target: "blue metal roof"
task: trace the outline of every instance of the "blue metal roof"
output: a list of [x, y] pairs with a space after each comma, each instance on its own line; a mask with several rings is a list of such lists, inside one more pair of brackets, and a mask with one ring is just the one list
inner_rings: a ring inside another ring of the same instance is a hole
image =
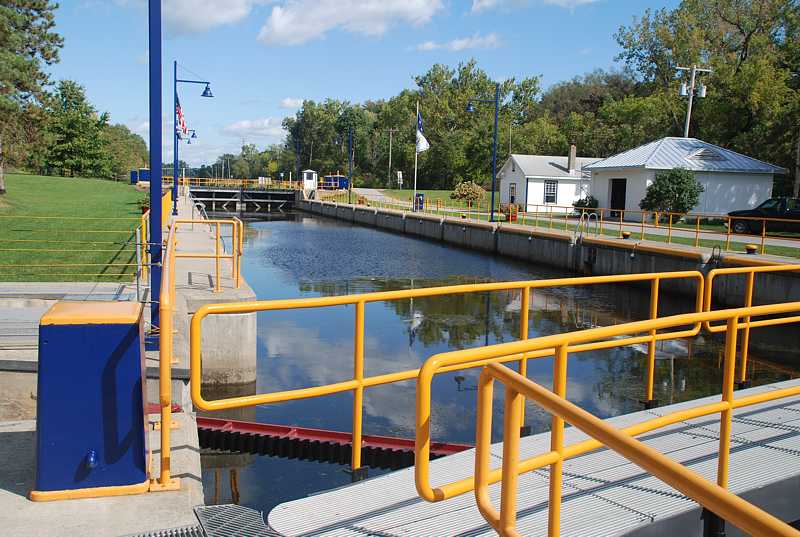
[[780, 174], [789, 173], [786, 169], [718, 146], [695, 138], [666, 137], [609, 157], [584, 168], [592, 171], [605, 169], [636, 168], [663, 170], [677, 168], [685, 168], [693, 171]]

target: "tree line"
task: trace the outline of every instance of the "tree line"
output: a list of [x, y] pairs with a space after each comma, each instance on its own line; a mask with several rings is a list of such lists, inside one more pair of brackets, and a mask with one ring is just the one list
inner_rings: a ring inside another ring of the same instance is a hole
[[116, 179], [126, 176], [129, 170], [146, 166], [149, 157], [144, 139], [121, 124], [111, 124], [108, 113], [99, 113], [87, 99], [84, 89], [76, 81], [62, 80], [54, 87], [45, 68], [58, 62], [63, 39], [55, 30], [54, 10], [59, 6], [46, 0], [8, 0], [0, 3], [0, 119], [0, 194], [5, 192], [4, 172], [9, 167], [50, 175], [83, 176]]
[[[501, 163], [510, 153], [566, 155], [571, 142], [576, 143], [581, 156], [605, 157], [665, 136], [682, 136], [687, 99], [679, 95], [680, 84], [689, 80], [677, 67], [698, 64], [713, 70], [700, 81], [708, 87], [707, 97], [695, 100], [689, 135], [790, 169], [790, 176], [776, 178], [776, 192], [786, 194], [800, 187], [800, 8], [796, 0], [685, 0], [675, 9], [647, 10], [617, 31], [619, 70], [599, 70], [542, 90], [540, 76], [502, 81], [498, 156]], [[254, 164], [254, 148], [247, 146], [241, 155], [225, 155], [235, 172], [249, 173], [249, 177], [272, 174], [270, 170], [314, 169], [323, 173], [348, 170], [349, 131], [353, 133], [354, 174], [357, 184], [387, 187], [394, 184], [396, 170], [404, 171], [407, 186], [414, 162], [415, 110], [418, 100], [431, 149], [419, 156], [419, 187], [449, 189], [468, 179], [486, 186], [490, 183], [494, 109], [490, 103], [477, 104], [475, 113], [464, 112], [470, 97], [492, 98], [495, 82], [472, 60], [453, 67], [438, 64], [415, 78], [416, 86], [391, 98], [357, 104], [339, 100], [305, 101], [296, 114], [283, 122], [288, 134], [283, 144], [261, 151], [261, 164]], [[391, 168], [389, 163], [391, 130]]]

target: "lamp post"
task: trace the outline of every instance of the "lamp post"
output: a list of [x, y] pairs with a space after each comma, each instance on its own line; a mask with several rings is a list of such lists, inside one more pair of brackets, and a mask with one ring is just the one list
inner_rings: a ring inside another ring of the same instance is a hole
[[467, 104], [466, 111], [469, 113], [476, 111], [472, 102], [494, 103], [495, 109], [494, 119], [493, 140], [492, 167], [492, 188], [491, 197], [490, 222], [494, 221], [496, 178], [497, 142], [498, 130], [498, 122], [500, 98], [500, 83], [495, 83], [495, 95], [494, 99], [488, 99], [470, 98]]
[[148, 4], [149, 50], [149, 119], [150, 179], [149, 241], [150, 261], [150, 288], [151, 336], [155, 337], [160, 324], [159, 313], [160, 289], [161, 285], [162, 241], [161, 201], [162, 191], [162, 134], [161, 129], [162, 103], [161, 88], [162, 82], [161, 33], [161, 0], [150, 0]]
[[[201, 84], [206, 86], [200, 96], [209, 98], [213, 97], [210, 87], [210, 82], [197, 80], [181, 79], [177, 79], [177, 61], [173, 61], [173, 93], [174, 97], [173, 110], [174, 128], [173, 139], [173, 152], [174, 156], [173, 171], [173, 205], [172, 214], [177, 216], [177, 197], [175, 189], [177, 184], [179, 159], [178, 156], [178, 142], [180, 138], [180, 134], [178, 128], [178, 100], [177, 87], [178, 83], [195, 84]], [[193, 133], [192, 137], [196, 138], [194, 131], [190, 131]]]
[[696, 85], [696, 76], [698, 72], [703, 73], [709, 73], [713, 72], [711, 69], [701, 68], [694, 64], [690, 67], [676, 67], [680, 71], [687, 71], [691, 73], [690, 82], [688, 88], [685, 82], [681, 84], [679, 92], [680, 96], [684, 97], [688, 97], [688, 103], [683, 135], [684, 139], [689, 137], [689, 129], [694, 97], [696, 95], [700, 98], [706, 97], [706, 86], [702, 84]]

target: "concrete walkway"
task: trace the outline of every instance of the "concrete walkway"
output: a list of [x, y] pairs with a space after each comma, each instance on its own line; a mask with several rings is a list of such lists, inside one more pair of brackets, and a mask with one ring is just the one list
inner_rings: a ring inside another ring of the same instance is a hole
[[[182, 487], [180, 491], [152, 493], [128, 496], [46, 502], [31, 502], [26, 496], [35, 485], [35, 420], [0, 422], [0, 459], [3, 463], [0, 472], [0, 512], [2, 516], [0, 535], [19, 537], [73, 537], [77, 536], [114, 537], [134, 533], [153, 532], [170, 528], [197, 524], [192, 508], [204, 503], [196, 423], [192, 414], [177, 413], [172, 416], [180, 427], [173, 430], [171, 464], [173, 475], [181, 478]], [[152, 463], [155, 476], [159, 473], [160, 432], [153, 430], [152, 421], [157, 416], [151, 415], [149, 443], [153, 452]]]

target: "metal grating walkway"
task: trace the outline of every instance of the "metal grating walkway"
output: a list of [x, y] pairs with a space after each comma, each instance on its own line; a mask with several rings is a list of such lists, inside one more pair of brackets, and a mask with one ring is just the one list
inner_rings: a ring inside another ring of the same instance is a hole
[[[362, 537], [366, 535], [436, 537], [494, 535], [477, 510], [473, 493], [435, 504], [419, 499], [414, 486], [413, 469], [409, 468], [328, 492], [282, 504], [273, 509], [268, 518], [269, 526], [286, 537], [308, 536]], [[619, 536], [642, 530], [657, 530], [647, 535], [676, 534], [699, 527], [699, 508], [696, 504], [612, 451], [601, 449], [564, 463], [562, 536]], [[731, 458], [730, 489], [785, 519], [798, 519], [797, 491], [800, 480], [800, 397], [775, 401], [737, 410], [734, 414]], [[640, 436], [641, 440], [713, 481], [716, 475], [719, 421], [718, 414], [678, 424]], [[522, 535], [547, 535], [548, 473], [546, 469], [519, 476], [518, 529]], [[431, 462], [432, 481], [435, 486], [473, 475], [474, 450], [470, 450]], [[622, 427], [707, 401], [719, 401], [719, 395], [703, 399], [634, 413], [609, 419], [614, 426]], [[549, 432], [521, 439], [521, 457], [526, 458], [549, 450]], [[799, 385], [799, 379], [738, 391], [737, 396]], [[565, 432], [565, 443], [570, 444], [588, 437], [571, 426]], [[501, 443], [493, 446], [495, 466], [499, 466], [502, 454]], [[499, 507], [499, 484], [489, 489], [495, 505]], [[779, 492], [787, 485], [789, 494]]]

